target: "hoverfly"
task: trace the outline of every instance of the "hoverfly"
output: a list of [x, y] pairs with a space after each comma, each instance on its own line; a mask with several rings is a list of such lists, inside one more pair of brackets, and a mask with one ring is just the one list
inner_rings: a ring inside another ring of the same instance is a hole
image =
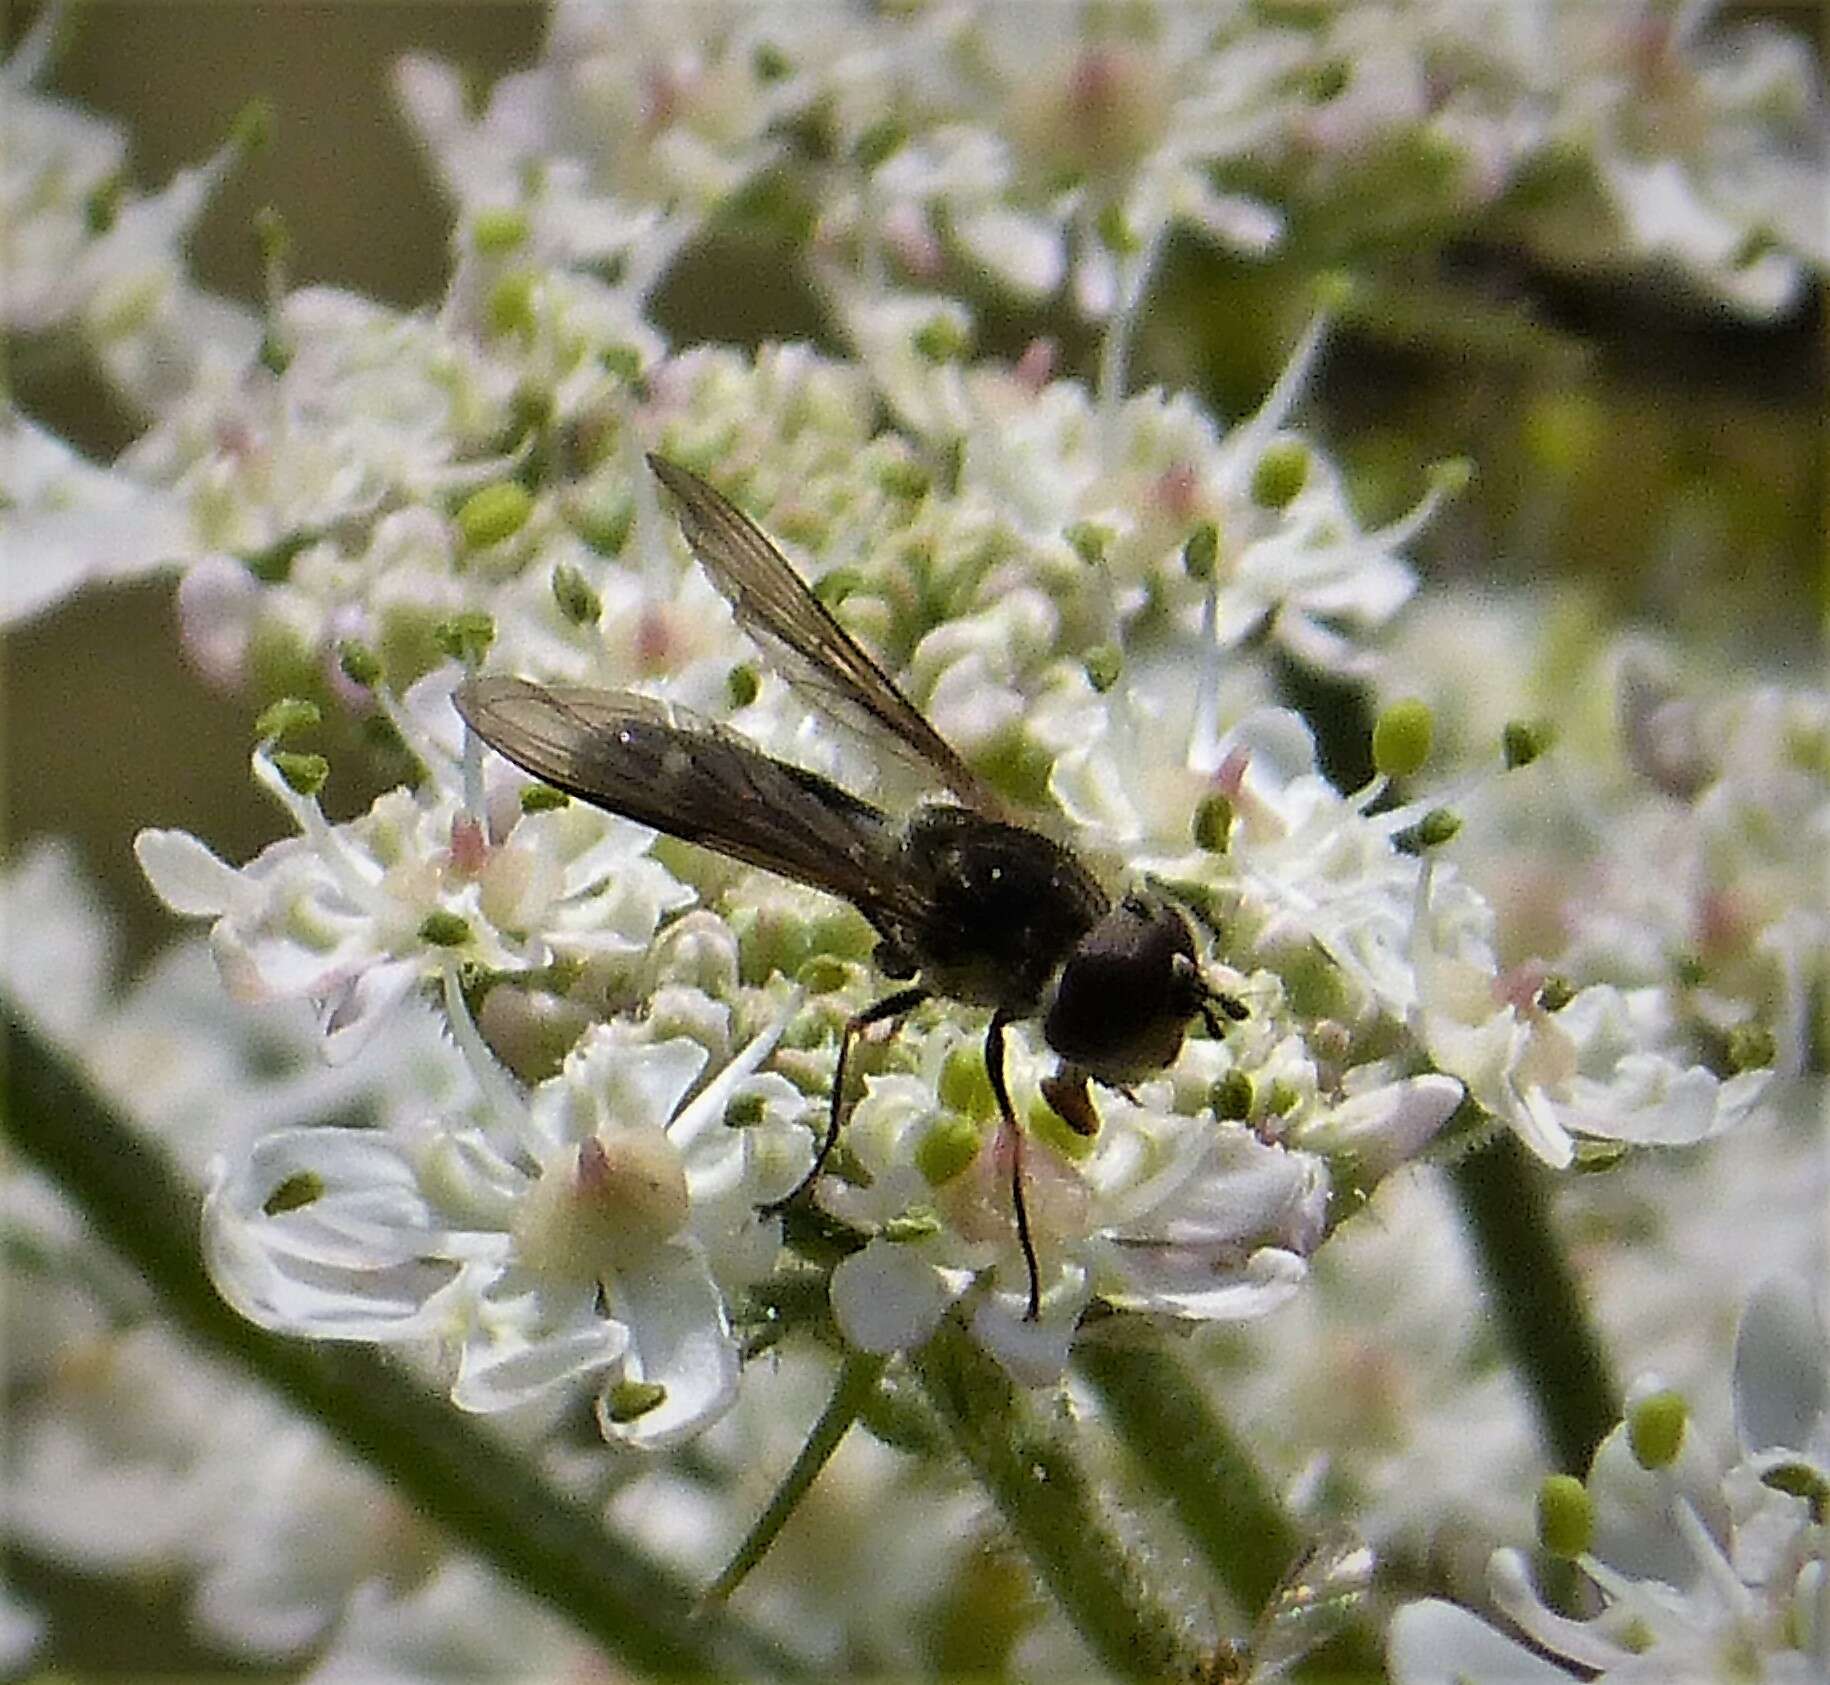
[[673, 836], [843, 898], [876, 930], [875, 963], [891, 980], [910, 980], [848, 1019], [840, 1040], [825, 1134], [807, 1174], [771, 1211], [787, 1206], [816, 1181], [841, 1132], [846, 1062], [858, 1035], [937, 996], [991, 1009], [984, 1056], [1011, 1158], [1014, 1219], [1028, 1274], [1028, 1318], [1039, 1315], [1040, 1273], [1024, 1196], [1022, 1141], [1004, 1073], [1009, 1024], [1036, 1016], [1060, 1066], [1043, 1084], [1044, 1096], [1074, 1130], [1090, 1136], [1099, 1126], [1086, 1086], [1091, 1079], [1122, 1089], [1172, 1062], [1196, 1013], [1219, 1035], [1221, 1015], [1241, 1019], [1246, 1009], [1205, 982], [1186, 918], [1158, 895], [1133, 891], [1114, 903], [1076, 855], [1043, 834], [1013, 821], [999, 800], [830, 613], [761, 530], [710, 483], [653, 454], [647, 463], [674, 499], [685, 539], [746, 630], [828, 712], [928, 772], [954, 799], [923, 801], [903, 823], [824, 777], [767, 755], [719, 725], [653, 698], [628, 692], [545, 686], [509, 676], [471, 676], [453, 698], [468, 726], [510, 761], [570, 795]]

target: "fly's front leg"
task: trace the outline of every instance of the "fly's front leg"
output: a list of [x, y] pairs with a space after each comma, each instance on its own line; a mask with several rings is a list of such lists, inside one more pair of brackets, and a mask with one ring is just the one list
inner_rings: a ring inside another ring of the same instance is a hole
[[1024, 1178], [1024, 1138], [1016, 1120], [1006, 1081], [1004, 1065], [1005, 1034], [1010, 1018], [1000, 1009], [994, 1013], [987, 1031], [985, 1054], [988, 1074], [1001, 1117], [1001, 1125], [1010, 1143], [1012, 1174], [1012, 1200], [1019, 1243], [1028, 1273], [1028, 1299], [1025, 1319], [1032, 1322], [1038, 1320], [1040, 1307], [1040, 1272], [1029, 1221]]
[[897, 991], [852, 1016], [842, 1030], [832, 1085], [827, 1130], [810, 1168], [787, 1195], [756, 1208], [764, 1216], [777, 1215], [796, 1200], [817, 1180], [838, 1139], [843, 1118], [843, 1098], [847, 1063], [852, 1045], [859, 1034], [874, 1024], [900, 1017], [928, 998], [927, 991], [917, 985]]

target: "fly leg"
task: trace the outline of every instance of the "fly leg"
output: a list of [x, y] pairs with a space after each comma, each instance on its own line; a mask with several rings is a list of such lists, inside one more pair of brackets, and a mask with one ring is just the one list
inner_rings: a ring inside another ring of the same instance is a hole
[[1040, 1272], [1029, 1221], [1024, 1180], [1024, 1137], [1015, 1117], [1006, 1082], [1004, 1066], [1005, 1032], [1011, 1018], [1001, 1009], [994, 1013], [987, 1031], [985, 1054], [988, 1074], [1011, 1150], [1012, 1200], [1019, 1243], [1028, 1272], [1028, 1300], [1025, 1319], [1032, 1322], [1038, 1320], [1040, 1307]]
[[900, 1017], [927, 998], [927, 991], [917, 985], [898, 990], [851, 1017], [842, 1030], [832, 1086], [827, 1130], [809, 1169], [789, 1193], [757, 1208], [761, 1215], [770, 1216], [778, 1214], [802, 1195], [818, 1178], [838, 1139], [843, 1117], [843, 1098], [847, 1061], [853, 1043], [862, 1031], [877, 1023]]

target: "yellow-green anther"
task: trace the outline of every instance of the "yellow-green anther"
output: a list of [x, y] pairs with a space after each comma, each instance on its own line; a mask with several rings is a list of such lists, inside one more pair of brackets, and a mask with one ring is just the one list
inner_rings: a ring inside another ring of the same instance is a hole
[[490, 330], [496, 336], [524, 335], [531, 332], [535, 322], [534, 303], [534, 278], [522, 272], [501, 277], [490, 289], [485, 304], [485, 317]]
[[316, 532], [300, 531], [290, 533], [259, 550], [242, 554], [239, 559], [254, 577], [264, 583], [273, 584], [284, 583], [289, 577], [293, 563], [299, 554], [318, 539]]
[[257, 717], [254, 728], [255, 740], [262, 742], [276, 742], [295, 732], [315, 728], [322, 722], [321, 710], [315, 702], [295, 697], [283, 697], [268, 705]]
[[1427, 811], [1416, 825], [1414, 833], [1418, 845], [1423, 848], [1432, 848], [1444, 845], [1457, 835], [1462, 825], [1461, 818], [1451, 809], [1438, 807]]
[[440, 653], [473, 667], [480, 664], [495, 639], [494, 618], [483, 611], [466, 611], [437, 622], [433, 629], [433, 640]]
[[1471, 483], [1474, 475], [1474, 465], [1470, 459], [1458, 457], [1447, 459], [1434, 465], [1430, 472], [1431, 485], [1438, 495], [1446, 498], [1457, 496]]
[[1551, 1555], [1566, 1559], [1576, 1558], [1588, 1550], [1592, 1541], [1594, 1521], [1593, 1502], [1583, 1483], [1572, 1475], [1556, 1474], [1546, 1478], [1540, 1486], [1537, 1502], [1537, 1530], [1541, 1545]]
[[1727, 1060], [1730, 1070], [1735, 1073], [1770, 1068], [1777, 1057], [1776, 1039], [1770, 1029], [1756, 1021], [1746, 1021], [1732, 1026], [1727, 1035]]
[[325, 1187], [321, 1177], [312, 1172], [297, 1172], [281, 1181], [261, 1204], [264, 1215], [272, 1217], [309, 1205], [322, 1197]]
[[1687, 1420], [1687, 1408], [1680, 1394], [1666, 1389], [1650, 1395], [1631, 1408], [1627, 1420], [1629, 1446], [1635, 1459], [1644, 1469], [1653, 1470], [1665, 1467], [1675, 1460], [1682, 1446]]
[[1700, 987], [1707, 979], [1707, 970], [1700, 955], [1692, 952], [1686, 952], [1673, 957], [1673, 977], [1681, 987], [1691, 988]]
[[355, 684], [365, 688], [372, 688], [381, 680], [383, 669], [380, 659], [367, 645], [355, 640], [342, 640], [337, 647], [339, 666], [345, 677]]
[[470, 548], [481, 548], [501, 542], [514, 534], [524, 525], [532, 511], [533, 499], [528, 490], [517, 481], [505, 480], [482, 487], [468, 497], [457, 511], [456, 520], [464, 541]]
[[854, 145], [854, 159], [864, 170], [872, 170], [893, 156], [907, 141], [907, 130], [900, 120], [893, 117], [884, 117], [866, 127]]
[[1399, 778], [1414, 775], [1427, 760], [1432, 745], [1433, 717], [1428, 704], [1417, 698], [1406, 698], [1389, 705], [1379, 716], [1372, 731], [1372, 750], [1375, 769], [1388, 777]]
[[293, 350], [289, 343], [270, 327], [264, 330], [257, 351], [257, 360], [261, 366], [276, 377], [284, 375], [292, 360]]
[[510, 406], [510, 424], [517, 437], [540, 432], [550, 426], [556, 414], [556, 400], [553, 392], [544, 382], [526, 381], [519, 385], [512, 394]]
[[1360, 295], [1361, 285], [1350, 271], [1336, 270], [1325, 272], [1318, 277], [1314, 292], [1317, 308], [1336, 314], [1348, 309]]
[[125, 194], [126, 182], [122, 175], [114, 174], [97, 184], [86, 197], [84, 204], [85, 227], [92, 235], [104, 234], [115, 226]]
[[479, 254], [492, 257], [503, 255], [521, 246], [528, 238], [530, 226], [526, 213], [517, 207], [503, 207], [479, 211], [470, 224], [472, 243]]
[[1098, 694], [1106, 694], [1116, 684], [1123, 667], [1122, 653], [1115, 645], [1101, 644], [1089, 649], [1084, 660], [1083, 669], [1090, 685]]
[[1222, 792], [1214, 791], [1203, 797], [1195, 808], [1192, 824], [1192, 836], [1196, 846], [1208, 852], [1223, 854], [1228, 848], [1236, 811], [1231, 798]]
[[1249, 1076], [1236, 1068], [1226, 1072], [1212, 1084], [1209, 1094], [1209, 1103], [1217, 1119], [1231, 1121], [1243, 1121], [1251, 1116], [1254, 1099], [1254, 1086]]
[[322, 755], [277, 751], [270, 756], [272, 763], [289, 787], [300, 796], [313, 796], [320, 790], [328, 777], [329, 763]]
[[634, 522], [634, 505], [631, 499], [624, 497], [578, 510], [573, 517], [573, 524], [579, 535], [589, 547], [600, 555], [615, 556], [621, 553], [629, 538]]
[[1564, 976], [1554, 973], [1546, 976], [1538, 991], [1538, 1003], [1546, 1012], [1559, 1012], [1573, 1000], [1576, 992], [1574, 985]]
[[1541, 467], [1559, 475], [1569, 475], [1596, 459], [1610, 425], [1606, 409], [1591, 395], [1559, 394], [1537, 401], [1527, 413], [1520, 435], [1528, 455]]
[[758, 81], [766, 84], [784, 79], [792, 71], [792, 62], [781, 48], [770, 42], [764, 40], [753, 49], [751, 60], [752, 71]]
[[1185, 542], [1182, 553], [1183, 566], [1189, 577], [1198, 581], [1207, 581], [1213, 577], [1217, 563], [1219, 538], [1217, 526], [1212, 522], [1204, 522], [1197, 526]]
[[519, 803], [522, 813], [530, 815], [559, 809], [569, 805], [571, 798], [564, 792], [546, 784], [534, 784], [524, 787], [520, 794]]
[[972, 1118], [956, 1112], [942, 1112], [926, 1129], [914, 1148], [914, 1165], [930, 1187], [941, 1187], [961, 1174], [978, 1158], [983, 1139], [981, 1125]]
[[891, 496], [908, 501], [915, 501], [925, 496], [932, 487], [932, 476], [929, 470], [919, 462], [903, 459], [887, 461], [879, 469], [878, 480], [883, 490]]
[[664, 1402], [667, 1396], [667, 1390], [664, 1384], [627, 1378], [618, 1382], [607, 1393], [604, 1403], [605, 1414], [614, 1423], [627, 1424], [650, 1412]]
[[942, 1226], [938, 1217], [934, 1212], [917, 1208], [896, 1216], [884, 1224], [882, 1231], [883, 1238], [893, 1243], [904, 1244], [914, 1243], [929, 1239], [942, 1232]]
[[243, 105], [234, 118], [230, 130], [230, 143], [245, 155], [259, 150], [270, 144], [277, 124], [276, 110], [272, 100], [264, 96], [258, 96]]
[[253, 218], [253, 227], [262, 264], [266, 269], [271, 270], [286, 262], [292, 251], [292, 236], [282, 213], [273, 205], [259, 207]]
[[642, 354], [637, 347], [621, 342], [606, 345], [599, 353], [599, 363], [607, 372], [615, 375], [626, 382], [634, 382], [641, 377], [643, 370]]
[[831, 570], [814, 583], [814, 593], [821, 603], [830, 609], [835, 608], [854, 592], [860, 589], [865, 582], [861, 571], [847, 567], [840, 567]]
[[1628, 1144], [1618, 1141], [1607, 1141], [1591, 1138], [1577, 1140], [1574, 1144], [1573, 1170], [1579, 1174], [1599, 1174], [1612, 1170], [1625, 1160], [1629, 1151]]
[[995, 1098], [982, 1048], [975, 1043], [962, 1043], [949, 1051], [943, 1063], [937, 1086], [937, 1095], [942, 1105], [952, 1111], [976, 1118], [990, 1117], [995, 1105]]
[[554, 598], [563, 616], [575, 625], [594, 625], [599, 618], [602, 607], [601, 599], [580, 570], [562, 562], [554, 568], [551, 581]]
[[1280, 1077], [1272, 1081], [1267, 1097], [1267, 1109], [1274, 1115], [1282, 1117], [1294, 1110], [1301, 1101], [1300, 1091], [1291, 1081]]
[[1502, 748], [1505, 768], [1509, 771], [1528, 766], [1542, 755], [1550, 745], [1551, 733], [1547, 727], [1522, 721], [1511, 721], [1505, 726], [1502, 733]]
[[1302, 490], [1307, 480], [1311, 459], [1308, 447], [1297, 439], [1280, 439], [1272, 442], [1260, 456], [1254, 468], [1251, 486], [1252, 499], [1259, 507], [1280, 510], [1288, 506]]
[[913, 348], [927, 361], [938, 364], [962, 359], [969, 348], [969, 337], [964, 325], [949, 316], [940, 315], [932, 318], [914, 333], [912, 340]]
[[1794, 1462], [1776, 1465], [1760, 1475], [1761, 1483], [1769, 1488], [1806, 1500], [1813, 1523], [1821, 1525], [1830, 1519], [1830, 1485], [1822, 1474], [1808, 1463]]
[[727, 702], [732, 709], [742, 709], [754, 703], [760, 693], [761, 683], [757, 670], [746, 662], [733, 667], [727, 675], [726, 688]]
[[763, 1095], [752, 1092], [736, 1094], [726, 1107], [723, 1120], [726, 1127], [734, 1129], [742, 1129], [755, 1127], [764, 1121], [766, 1110]]
[[1313, 66], [1301, 78], [1302, 90], [1313, 104], [1322, 104], [1332, 100], [1344, 92], [1351, 78], [1351, 67], [1345, 59], [1335, 58]]
[[462, 916], [444, 909], [438, 909], [427, 915], [420, 925], [418, 933], [421, 940], [435, 947], [458, 947], [470, 942], [472, 932], [469, 922]]
[[1122, 205], [1115, 201], [1108, 201], [1095, 216], [1095, 231], [1102, 245], [1111, 253], [1122, 256], [1136, 252], [1140, 247], [1139, 238], [1127, 219]]
[[1114, 535], [1110, 529], [1099, 523], [1083, 521], [1070, 524], [1064, 531], [1064, 539], [1082, 560], [1090, 566], [1097, 566], [1104, 562]]

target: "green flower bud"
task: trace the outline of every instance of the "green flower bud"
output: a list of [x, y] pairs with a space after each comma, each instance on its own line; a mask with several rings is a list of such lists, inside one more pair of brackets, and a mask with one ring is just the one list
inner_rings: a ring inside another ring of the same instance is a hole
[[320, 790], [328, 777], [329, 764], [325, 757], [315, 754], [302, 754], [278, 751], [271, 755], [271, 761], [291, 789], [301, 796], [313, 796]]
[[595, 625], [602, 612], [601, 599], [580, 570], [562, 562], [554, 568], [551, 581], [554, 598], [563, 616], [574, 625]]
[[529, 274], [522, 272], [502, 277], [490, 288], [485, 304], [485, 318], [490, 332], [498, 337], [523, 336], [531, 333], [535, 323], [534, 300], [534, 278]]
[[490, 257], [502, 256], [522, 245], [529, 237], [530, 227], [526, 213], [518, 207], [502, 207], [478, 212], [471, 222], [471, 241], [478, 254]]
[[1217, 561], [1219, 536], [1217, 526], [1212, 522], [1204, 522], [1196, 527], [1184, 544], [1182, 555], [1184, 569], [1190, 578], [1204, 582], [1213, 579]]
[[792, 72], [792, 62], [781, 48], [770, 42], [762, 41], [753, 49], [751, 60], [752, 72], [758, 81], [765, 84], [782, 80]]
[[1424, 848], [1438, 847], [1450, 841], [1459, 832], [1462, 822], [1459, 816], [1448, 808], [1435, 808], [1426, 812], [1415, 828], [1419, 845]]
[[942, 1105], [952, 1111], [976, 1118], [989, 1118], [995, 1109], [995, 1097], [982, 1048], [975, 1043], [963, 1043], [950, 1050], [944, 1061], [937, 1087], [937, 1093]]
[[1251, 1116], [1254, 1099], [1254, 1086], [1249, 1076], [1236, 1068], [1228, 1071], [1211, 1085], [1209, 1096], [1209, 1103], [1217, 1119], [1229, 1121], [1244, 1121]]
[[1557, 1558], [1572, 1559], [1589, 1550], [1593, 1535], [1594, 1513], [1592, 1500], [1583, 1483], [1573, 1476], [1558, 1474], [1547, 1477], [1540, 1487], [1537, 1503], [1537, 1527], [1539, 1540], [1545, 1550]]
[[115, 226], [125, 195], [125, 178], [117, 173], [107, 178], [90, 191], [84, 202], [84, 220], [87, 231], [94, 235], [105, 234]]
[[468, 921], [460, 915], [443, 909], [432, 911], [423, 921], [418, 932], [419, 938], [433, 947], [458, 947], [470, 942], [472, 932]]
[[564, 792], [546, 784], [532, 784], [523, 788], [519, 798], [521, 812], [530, 815], [559, 809], [569, 805], [571, 798]]
[[322, 722], [321, 710], [315, 702], [295, 697], [283, 697], [270, 704], [257, 717], [254, 728], [256, 740], [262, 742], [276, 742], [295, 732], [315, 728]]
[[866, 171], [874, 170], [903, 147], [908, 138], [906, 129], [899, 119], [886, 116], [867, 126], [855, 144], [853, 154], [855, 161]]
[[760, 693], [761, 681], [756, 668], [746, 663], [733, 667], [727, 676], [726, 691], [729, 706], [735, 710], [747, 707], [754, 703]]
[[1063, 531], [1065, 540], [1088, 566], [1103, 565], [1114, 535], [1110, 529], [1098, 523], [1082, 521], [1071, 524]]
[[506, 480], [482, 487], [467, 498], [457, 511], [456, 520], [465, 545], [473, 549], [480, 549], [503, 541], [519, 530], [530, 516], [533, 506], [532, 495], [518, 481]]
[[608, 372], [617, 376], [626, 382], [632, 383], [640, 379], [643, 371], [642, 354], [636, 346], [620, 343], [606, 345], [599, 353], [599, 364]]
[[1529, 765], [1536, 760], [1550, 747], [1554, 734], [1546, 724], [1512, 721], [1505, 726], [1502, 735], [1502, 749], [1506, 771], [1515, 770]]
[[939, 315], [932, 318], [914, 333], [912, 344], [918, 354], [928, 361], [937, 364], [961, 360], [970, 348], [969, 332], [964, 324], [947, 315]]
[[1687, 1419], [1687, 1407], [1679, 1393], [1667, 1390], [1647, 1396], [1632, 1408], [1627, 1419], [1629, 1445], [1635, 1459], [1643, 1469], [1654, 1470], [1668, 1466], [1678, 1455], [1682, 1445]]
[[472, 667], [479, 666], [495, 637], [494, 618], [482, 611], [467, 611], [437, 622], [433, 629], [434, 643], [441, 653]]
[[352, 683], [368, 689], [374, 688], [381, 680], [383, 669], [379, 657], [365, 645], [355, 640], [342, 640], [337, 647], [340, 670]]
[[1122, 654], [1115, 645], [1104, 644], [1093, 647], [1087, 653], [1082, 667], [1092, 688], [1101, 695], [1109, 692], [1117, 681], [1122, 669]]
[[230, 144], [245, 155], [261, 150], [271, 143], [277, 124], [276, 110], [272, 101], [264, 96], [258, 96], [242, 106], [233, 120], [230, 131]]
[[1390, 705], [1378, 717], [1372, 732], [1372, 750], [1375, 769], [1390, 778], [1410, 777], [1421, 768], [1430, 753], [1434, 720], [1429, 706], [1419, 698], [1406, 698]]
[[635, 513], [632, 498], [622, 497], [575, 510], [571, 517], [572, 524], [582, 540], [596, 553], [608, 557], [619, 555], [625, 547], [633, 527]]
[[883, 1238], [893, 1243], [906, 1244], [919, 1242], [933, 1237], [942, 1231], [940, 1220], [933, 1211], [916, 1208], [892, 1218], [882, 1227]]

